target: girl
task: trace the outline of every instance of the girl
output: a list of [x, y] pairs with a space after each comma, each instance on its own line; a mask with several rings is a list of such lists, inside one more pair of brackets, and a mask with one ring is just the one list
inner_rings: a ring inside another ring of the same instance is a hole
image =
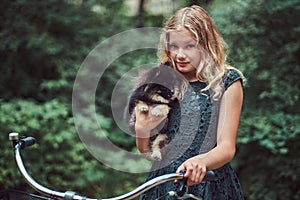
[[[149, 175], [148, 180], [164, 174], [186, 170], [185, 176], [188, 180], [188, 192], [204, 199], [212, 199], [221, 200], [225, 199], [236, 200], [244, 199], [241, 188], [237, 177], [229, 163], [235, 155], [236, 139], [243, 99], [242, 82], [243, 74], [227, 63], [225, 45], [212, 20], [204, 9], [195, 5], [178, 10], [166, 23], [161, 36], [159, 55], [161, 64], [171, 63], [173, 69], [181, 73], [188, 82], [193, 91], [190, 95], [185, 95], [180, 107], [170, 112], [169, 130], [171, 141], [164, 152], [162, 161], [154, 161], [152, 170]], [[135, 129], [136, 135], [136, 144], [141, 154], [147, 154], [150, 132], [168, 116], [151, 116], [151, 106], [148, 112], [135, 111], [136, 117]], [[168, 182], [153, 189], [141, 195], [141, 199], [152, 200], [165, 195], [168, 191], [176, 190], [176, 183]], [[214, 181], [202, 181], [207, 170], [213, 170], [216, 176]], [[180, 135], [181, 139], [176, 141], [176, 135]], [[174, 197], [166, 197], [171, 199]]]

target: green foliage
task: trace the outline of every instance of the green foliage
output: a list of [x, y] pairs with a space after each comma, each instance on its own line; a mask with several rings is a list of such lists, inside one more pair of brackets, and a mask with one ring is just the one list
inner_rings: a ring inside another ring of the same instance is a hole
[[299, 164], [300, 160], [299, 149], [299, 142], [294, 142], [300, 140], [299, 134], [297, 137], [290, 140], [285, 141], [290, 151], [284, 154], [276, 154], [271, 152], [256, 142], [250, 142], [245, 145], [240, 145], [238, 151], [238, 162], [239, 166], [238, 174], [240, 178], [243, 189], [246, 194], [248, 199], [260, 199], [264, 200], [283, 199], [288, 199], [295, 200], [300, 198], [299, 181], [300, 171]]
[[[88, 196], [94, 196], [96, 190], [98, 195], [110, 195], [114, 189], [109, 185], [102, 182], [113, 182], [115, 177], [121, 177], [126, 178], [128, 183], [136, 184], [135, 175], [128, 177], [126, 173], [121, 176], [121, 172], [115, 171], [102, 165], [88, 153], [84, 146], [80, 141], [73, 124], [73, 119], [69, 112], [70, 108], [66, 105], [56, 100], [49, 101], [43, 104], [40, 104], [34, 101], [14, 100], [8, 103], [6, 102], [1, 102], [0, 125], [2, 133], [0, 137], [3, 142], [3, 154], [1, 162], [0, 187], [3, 188], [15, 188], [23, 190], [29, 187], [24, 184], [24, 180], [20, 175], [15, 164], [11, 145], [8, 141], [8, 132], [18, 132], [22, 134], [35, 137], [38, 144], [23, 152], [23, 156], [25, 160], [25, 165], [27, 164], [29, 173], [41, 183], [51, 188], [58, 189], [64, 191], [72, 189]], [[111, 128], [108, 126], [102, 128]], [[11, 181], [7, 181], [9, 177]], [[119, 188], [128, 189], [122, 187]]]
[[[43, 184], [51, 188], [61, 190], [72, 190], [90, 196], [109, 196], [118, 191], [130, 188], [137, 184], [138, 178], [134, 175], [118, 172], [103, 165], [91, 156], [80, 140], [75, 129], [71, 109], [71, 95], [76, 74], [82, 61], [97, 43], [112, 35], [131, 27], [131, 21], [124, 13], [122, 1], [72, 1], [68, 0], [62, 1], [58, 0], [42, 1], [25, 1], [21, 0], [9, 1], [1, 1], [0, 42], [1, 62], [0, 71], [1, 75], [0, 86], [1, 99], [0, 122], [1, 132], [0, 139], [4, 144], [0, 164], [1, 169], [0, 176], [0, 188], [14, 188], [22, 190], [30, 190], [24, 180], [17, 171], [10, 143], [8, 139], [8, 132], [18, 132], [22, 135], [34, 136], [38, 142], [36, 146], [24, 151], [24, 157], [28, 165], [30, 174]], [[97, 117], [104, 124], [104, 131], [113, 130], [110, 119], [106, 116], [97, 113]], [[90, 122], [85, 122], [85, 127], [94, 127]], [[99, 102], [109, 101], [99, 96]], [[120, 177], [120, 181], [117, 185], [114, 177]], [[118, 186], [119, 190], [111, 185]], [[127, 183], [122, 187], [122, 182]]]
[[[40, 149], [42, 153], [40, 154], [37, 150], [30, 154], [29, 153], [30, 162], [37, 163], [41, 159], [49, 159], [50, 154], [47, 152], [56, 151], [56, 152], [63, 147], [67, 148], [73, 143], [68, 143], [69, 141], [73, 141], [76, 137], [75, 133], [72, 127], [72, 119], [69, 115], [67, 106], [55, 100], [53, 100], [41, 105], [33, 101], [15, 100], [9, 102], [1, 102], [1, 117], [0, 121], [2, 134], [1, 135], [1, 140], [5, 142], [6, 145], [4, 151], [4, 160], [9, 161], [11, 167], [15, 165], [13, 160], [12, 149], [8, 140], [8, 132], [17, 132], [36, 137]], [[17, 178], [14, 182], [10, 182], [3, 185], [5, 177], [1, 177], [1, 187], [14, 187], [21, 183], [23, 179]], [[40, 164], [30, 170], [32, 170], [37, 172], [45, 167], [46, 171], [48, 166], [43, 166], [44, 162], [40, 162]], [[11, 177], [18, 175], [15, 168], [6, 168]], [[55, 158], [63, 157], [63, 154], [53, 154]], [[45, 176], [46, 174], [41, 175]], [[64, 121], [64, 123], [60, 122]], [[45, 156], [41, 155], [45, 154]]]
[[[280, 1], [273, 1], [271, 2], [260, 0], [246, 1], [236, 1], [228, 2], [224, 5], [216, 2], [211, 8], [213, 15], [220, 30], [224, 35], [228, 43], [231, 50], [230, 54], [231, 60], [236, 66], [244, 71], [248, 80], [245, 89], [245, 103], [243, 119], [241, 121], [243, 129], [240, 140], [245, 142], [259, 140], [262, 145], [273, 151], [278, 147], [284, 144], [284, 141], [295, 137], [299, 132], [299, 117], [297, 107], [300, 91], [297, 74], [300, 74], [299, 57], [300, 47], [300, 43], [298, 39], [299, 33], [299, 26], [295, 19], [299, 16], [299, 3], [290, 0], [288, 4]], [[284, 152], [288, 149], [280, 151]]]
[[[3, 20], [1, 20], [0, 46], [1, 58], [3, 64], [0, 67], [0, 71], [3, 77], [0, 81], [0, 93], [5, 92], [4, 98], [8, 99], [15, 96], [38, 99], [41, 101], [45, 101], [50, 98], [58, 97], [65, 98], [67, 93], [70, 97], [72, 90], [72, 85], [78, 69], [81, 63], [90, 50], [100, 41], [128, 27], [130, 21], [126, 17], [122, 15], [121, 5], [119, 1], [84, 1], [80, 2], [67, 0], [63, 1], [58, 0], [42, 1], [24, 1], [20, 0], [12, 1], [7, 0], [2, 3], [3, 12], [1, 13]], [[115, 13], [112, 19], [110, 12]]]
[[257, 111], [246, 113], [246, 110], [243, 114], [242, 120], [240, 128], [238, 142], [244, 144], [252, 142], [258, 142], [262, 146], [268, 149], [273, 153], [278, 154], [284, 154], [288, 153], [290, 146], [287, 145], [287, 141], [291, 140], [295, 138], [299, 135], [300, 131], [300, 125], [299, 123], [300, 119], [300, 115], [288, 114], [284, 114], [283, 112], [279, 112], [274, 114]]
[[248, 80], [248, 88], [246, 88], [247, 101], [247, 105], [256, 108], [262, 108], [275, 111], [281, 111], [296, 114], [295, 106], [297, 101], [299, 101], [299, 88], [298, 79], [296, 75], [300, 75], [299, 58], [300, 47], [299, 36], [299, 25], [296, 20], [299, 16], [299, 2], [295, 1], [287, 1], [285, 4], [280, 1], [272, 1], [272, 2], [260, 0], [240, 1], [229, 1], [224, 5], [216, 3], [213, 14], [215, 17], [217, 25], [224, 36], [229, 45], [231, 61], [239, 68], [244, 71]]

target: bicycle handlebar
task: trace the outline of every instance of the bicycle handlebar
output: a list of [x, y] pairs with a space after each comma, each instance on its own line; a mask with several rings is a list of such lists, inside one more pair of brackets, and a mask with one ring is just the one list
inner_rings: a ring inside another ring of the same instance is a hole
[[[88, 197], [81, 196], [72, 191], [60, 192], [49, 189], [41, 185], [34, 180], [28, 173], [24, 165], [21, 155], [21, 150], [32, 145], [36, 142], [35, 138], [30, 137], [19, 139], [18, 133], [10, 133], [9, 138], [13, 143], [15, 155], [15, 159], [18, 167], [21, 173], [29, 185], [38, 192], [48, 197], [56, 199], [69, 200], [100, 200], [100, 199], [86, 198]], [[130, 192], [120, 196], [106, 199], [101, 199], [102, 200], [117, 200], [132, 199], [138, 196], [148, 190], [156, 186], [168, 181], [184, 179], [183, 174], [172, 173], [171, 174], [167, 174], [157, 177], [146, 182]], [[214, 176], [215, 176], [213, 171], [208, 171], [204, 179], [207, 180], [214, 180]], [[186, 191], [176, 195], [182, 196]]]

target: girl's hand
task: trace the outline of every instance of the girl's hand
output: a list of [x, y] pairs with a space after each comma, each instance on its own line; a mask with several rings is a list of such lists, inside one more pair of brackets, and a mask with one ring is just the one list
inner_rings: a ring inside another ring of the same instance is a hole
[[207, 169], [206, 165], [202, 162], [201, 163], [201, 158], [198, 156], [196, 156], [189, 159], [182, 163], [182, 165], [178, 167], [177, 172], [178, 174], [181, 170], [185, 170], [186, 172], [184, 175], [185, 178], [188, 178], [187, 184], [188, 186], [196, 184], [198, 184], [202, 181], [206, 174]]

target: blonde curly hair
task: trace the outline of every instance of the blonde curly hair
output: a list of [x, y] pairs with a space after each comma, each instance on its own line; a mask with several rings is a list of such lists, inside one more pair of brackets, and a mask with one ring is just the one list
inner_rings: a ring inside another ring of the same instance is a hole
[[183, 8], [175, 12], [175, 14], [169, 18], [162, 31], [159, 46], [158, 56], [160, 63], [172, 62], [174, 67], [174, 62], [170, 56], [170, 53], [168, 45], [170, 32], [174, 31], [178, 31], [186, 29], [190, 31], [193, 34], [201, 53], [201, 60], [199, 65], [196, 70], [196, 76], [199, 81], [206, 82], [207, 86], [201, 92], [208, 90], [211, 90], [213, 100], [217, 100], [221, 97], [223, 92], [222, 79], [227, 69], [234, 69], [238, 71], [243, 78], [243, 76], [241, 72], [228, 64], [226, 60], [227, 56], [227, 46], [218, 31], [213, 21], [205, 10], [199, 6], [194, 5], [192, 6]]

